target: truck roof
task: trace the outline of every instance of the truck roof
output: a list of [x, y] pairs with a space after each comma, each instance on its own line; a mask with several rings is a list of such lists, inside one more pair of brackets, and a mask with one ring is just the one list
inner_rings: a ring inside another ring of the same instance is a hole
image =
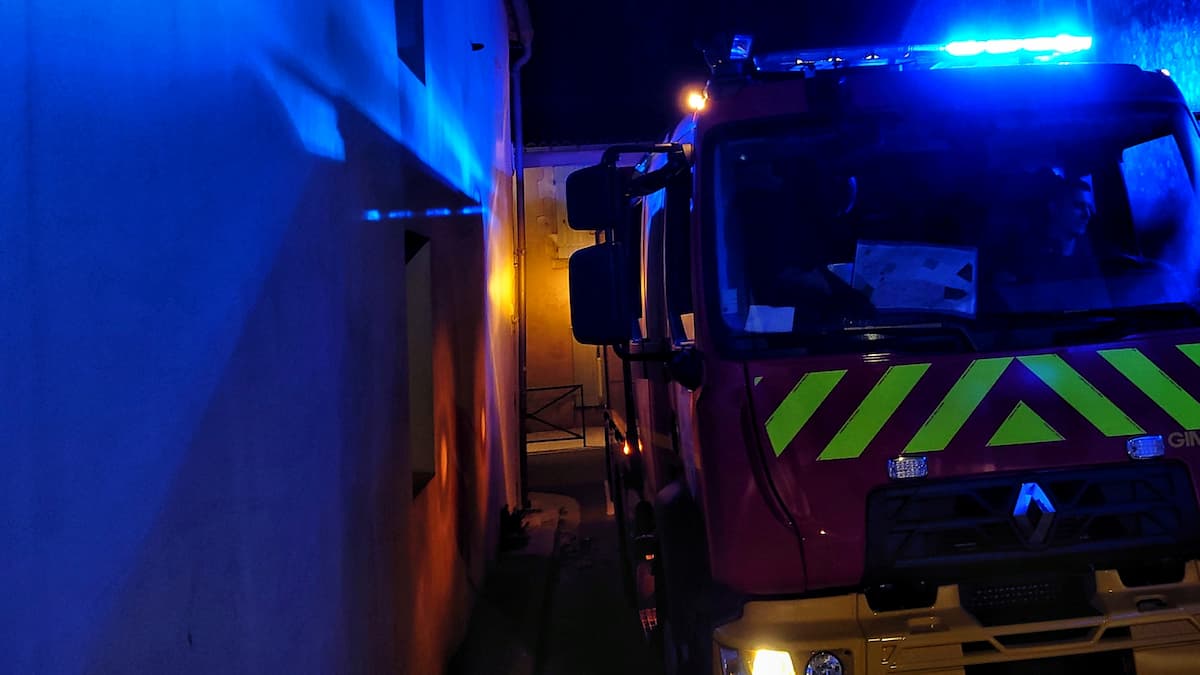
[[[860, 110], [902, 110], [982, 113], [990, 109], [1030, 108], [1052, 110], [1056, 107], [1161, 103], [1185, 105], [1185, 100], [1177, 86], [1164, 72], [1146, 70], [1130, 64], [1100, 63], [1042, 63], [1034, 64], [931, 68], [912, 70], [873, 67], [836, 69], [813, 72], [756, 73], [735, 79], [709, 82], [710, 104], [692, 117], [700, 133], [723, 122], [811, 112], [836, 98], [842, 104]], [[687, 129], [686, 119], [677, 131]]]

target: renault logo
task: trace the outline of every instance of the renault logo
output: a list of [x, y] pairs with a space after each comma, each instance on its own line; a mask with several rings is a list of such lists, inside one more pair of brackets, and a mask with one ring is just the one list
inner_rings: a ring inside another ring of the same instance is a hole
[[1040, 545], [1046, 542], [1055, 514], [1055, 509], [1048, 496], [1038, 483], [1022, 483], [1013, 511], [1013, 515], [1017, 525], [1026, 539], [1031, 544]]

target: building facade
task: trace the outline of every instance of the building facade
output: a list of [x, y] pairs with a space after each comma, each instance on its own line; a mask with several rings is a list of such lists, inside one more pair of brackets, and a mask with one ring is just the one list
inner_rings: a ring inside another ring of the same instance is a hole
[[510, 9], [503, 0], [311, 0], [189, 3], [74, 0], [0, 3], [0, 214], [0, 436], [3, 440], [0, 510], [0, 671], [30, 673], [121, 672], [438, 673], [463, 635], [476, 591], [496, 550], [500, 509], [519, 501], [513, 280], [512, 151], [509, 128]]

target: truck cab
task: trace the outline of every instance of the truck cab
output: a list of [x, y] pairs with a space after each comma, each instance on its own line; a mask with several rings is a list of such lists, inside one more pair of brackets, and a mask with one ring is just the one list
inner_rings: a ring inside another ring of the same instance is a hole
[[[1200, 238], [1196, 191], [1200, 141], [1195, 120], [1170, 76], [1129, 65], [1085, 62], [1091, 38], [1056, 37], [754, 54], [752, 37], [740, 36], [715, 60], [703, 105], [659, 145], [612, 147], [600, 164], [572, 173], [567, 185], [569, 225], [597, 232], [597, 245], [574, 254], [570, 264], [572, 324], [579, 342], [605, 346], [611, 391], [609, 475], [632, 595], [671, 672], [731, 675], [1068, 672], [1157, 674], [1194, 672], [1200, 647]], [[617, 167], [617, 156], [645, 155], [633, 172]]]

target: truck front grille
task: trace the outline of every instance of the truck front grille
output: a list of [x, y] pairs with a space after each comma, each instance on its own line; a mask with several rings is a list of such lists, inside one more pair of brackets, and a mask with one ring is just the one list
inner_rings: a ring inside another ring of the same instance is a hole
[[1090, 603], [1095, 591], [1093, 574], [1044, 574], [1026, 578], [1012, 578], [964, 582], [959, 585], [960, 604], [984, 626], [1004, 625], [1020, 623], [1034, 617], [1043, 621], [1080, 617], [1099, 614]]
[[[1087, 579], [1091, 569], [1135, 569], [1160, 560], [1185, 559], [1200, 550], [1200, 514], [1188, 469], [1183, 463], [1153, 461], [1077, 469], [1005, 474], [894, 484], [873, 492], [868, 502], [866, 585], [961, 583], [962, 600], [984, 613], [1010, 614], [1041, 606], [1048, 617], [1065, 612], [1077, 616], [1086, 609], [1077, 600], [1091, 594], [1072, 580]], [[1008, 578], [1016, 569], [1026, 576], [1020, 579]], [[1017, 508], [1023, 494], [1024, 507]]]

